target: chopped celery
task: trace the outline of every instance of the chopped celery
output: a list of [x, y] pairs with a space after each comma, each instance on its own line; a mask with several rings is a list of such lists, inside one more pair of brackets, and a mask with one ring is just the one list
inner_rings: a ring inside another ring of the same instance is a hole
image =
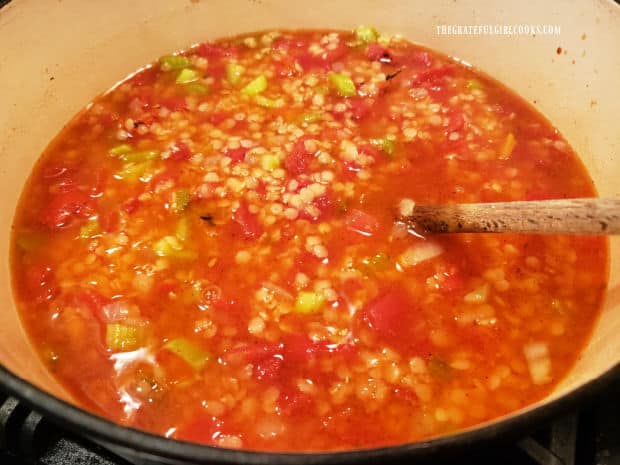
[[125, 163], [122, 169], [114, 175], [116, 178], [132, 182], [134, 182], [140, 179], [152, 165], [151, 161], [138, 162], [140, 163], [131, 162]]
[[469, 89], [481, 89], [482, 87], [481, 83], [479, 81], [472, 79], [466, 82], [466, 87]]
[[199, 75], [197, 71], [189, 68], [183, 68], [177, 76], [176, 81], [177, 84], [187, 84], [195, 81], [199, 79]]
[[185, 250], [183, 245], [177, 236], [165, 236], [153, 245], [153, 249], [157, 256], [189, 260], [193, 260], [197, 258], [197, 253], [190, 250]]
[[325, 297], [321, 294], [316, 292], [312, 292], [302, 291], [297, 296], [295, 304], [295, 312], [300, 313], [307, 314], [319, 312], [323, 307], [325, 303]]
[[366, 274], [373, 274], [385, 270], [389, 266], [390, 260], [389, 256], [382, 252], [376, 253], [376, 255], [362, 259], [362, 263], [361, 270]]
[[359, 25], [355, 30], [355, 35], [358, 40], [365, 43], [376, 42], [378, 37], [377, 31], [373, 27], [369, 26]]
[[22, 232], [17, 235], [15, 241], [17, 246], [22, 250], [28, 252], [32, 251], [39, 247], [43, 242], [43, 236], [39, 234], [32, 232]]
[[245, 86], [241, 90], [242, 93], [248, 96], [255, 96], [259, 94], [264, 91], [267, 87], [267, 80], [264, 75], [260, 75]]
[[373, 139], [371, 140], [371, 144], [383, 151], [390, 159], [393, 156], [396, 148], [396, 144], [394, 140], [384, 137], [385, 138]]
[[513, 133], [509, 133], [502, 145], [499, 152], [499, 159], [506, 159], [510, 158], [516, 144], [516, 140]]
[[236, 63], [228, 63], [225, 68], [226, 72], [226, 77], [228, 81], [231, 85], [235, 86], [239, 84], [241, 80], [241, 78], [245, 71], [245, 67]]
[[267, 108], [282, 108], [285, 104], [284, 99], [280, 98], [276, 99], [272, 99], [265, 97], [261, 95], [257, 95], [254, 100], [260, 106]]
[[201, 84], [197, 82], [193, 82], [185, 85], [184, 88], [188, 93], [193, 94], [206, 94], [209, 90], [208, 86]]
[[134, 149], [128, 144], [122, 144], [111, 148], [108, 153], [114, 156], [117, 156], [125, 154], [130, 152]]
[[319, 113], [313, 112], [303, 113], [299, 118], [299, 122], [302, 123], [313, 123], [321, 120], [321, 116]]
[[178, 213], [182, 212], [189, 205], [191, 196], [189, 191], [185, 189], [180, 189], [172, 192], [172, 201], [171, 203], [172, 209]]
[[176, 236], [165, 236], [154, 244], [153, 247], [154, 252], [159, 256], [174, 256], [178, 252], [183, 251], [183, 245]]
[[331, 72], [328, 76], [330, 81], [340, 95], [346, 97], [351, 97], [356, 95], [356, 89], [355, 85], [353, 81], [350, 77], [343, 74]]
[[90, 220], [80, 228], [80, 238], [84, 239], [88, 239], [98, 234], [100, 231], [98, 220], [94, 219], [95, 220]]
[[206, 363], [210, 360], [211, 354], [187, 339], [183, 338], [179, 338], [168, 341], [163, 347], [168, 350], [174, 353], [181, 358], [193, 368], [193, 369], [198, 370], [202, 369]]
[[150, 150], [151, 151], [129, 152], [120, 154], [119, 158], [124, 161], [136, 163], [144, 162], [150, 160], [156, 159], [159, 155], [159, 152]]
[[186, 68], [190, 65], [190, 61], [187, 57], [179, 55], [168, 55], [160, 58], [159, 60], [160, 64], [164, 70], [177, 70]]
[[113, 323], [106, 326], [106, 344], [109, 349], [115, 351], [129, 351], [137, 349], [141, 346], [144, 335], [141, 327]]
[[190, 237], [189, 221], [187, 217], [181, 218], [177, 224], [175, 234], [176, 238], [181, 241], [186, 241]]
[[262, 156], [260, 160], [261, 166], [264, 170], [271, 171], [279, 167], [280, 165], [280, 159], [276, 156], [272, 154], [266, 154]]

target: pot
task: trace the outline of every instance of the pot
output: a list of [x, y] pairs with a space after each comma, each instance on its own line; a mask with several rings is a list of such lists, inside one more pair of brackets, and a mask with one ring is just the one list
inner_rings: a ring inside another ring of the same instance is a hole
[[[138, 463], [238, 463], [267, 464], [373, 463], [427, 458], [441, 454], [453, 454], [480, 443], [517, 434], [602, 388], [620, 366], [620, 238], [610, 239], [609, 287], [604, 306], [587, 347], [569, 375], [542, 401], [504, 417], [448, 436], [394, 447], [351, 452], [310, 454], [272, 454], [225, 450], [180, 442], [122, 427], [75, 407], [69, 395], [45, 370], [27, 340], [14, 305], [10, 283], [8, 254], [10, 227], [20, 191], [37, 157], [68, 120], [94, 97], [142, 65], [167, 52], [182, 49], [195, 42], [255, 30], [279, 28], [349, 28], [369, 22], [385, 33], [399, 33], [410, 39], [473, 64], [512, 88], [546, 115], [567, 138], [585, 163], [602, 197], [620, 197], [620, 137], [617, 126], [620, 103], [620, 7], [610, 0], [576, 0], [567, 5], [564, 1], [501, 3], [485, 0], [425, 2], [418, 0], [376, 2], [371, 0], [341, 1], [314, 0], [309, 8], [283, 0], [135, 0], [131, 2], [65, 0], [57, 2], [14, 0], [0, 10], [0, 197], [4, 199], [0, 214], [0, 309], [0, 385], [68, 429], [86, 435]], [[560, 25], [560, 35], [449, 35], [437, 25]]]

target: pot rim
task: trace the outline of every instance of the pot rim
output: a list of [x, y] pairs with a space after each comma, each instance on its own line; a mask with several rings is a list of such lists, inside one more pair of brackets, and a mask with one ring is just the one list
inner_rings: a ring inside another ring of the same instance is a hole
[[35, 410], [69, 431], [111, 445], [129, 449], [128, 453], [144, 453], [164, 459], [194, 463], [212, 461], [224, 464], [263, 464], [278, 465], [285, 464], [314, 465], [332, 463], [348, 464], [393, 459], [406, 456], [419, 458], [461, 450], [475, 442], [486, 443], [516, 435], [562, 411], [566, 410], [580, 402], [586, 402], [620, 376], [620, 362], [604, 373], [562, 396], [547, 403], [489, 424], [471, 428], [461, 432], [428, 440], [378, 448], [349, 450], [349, 451], [295, 453], [287, 452], [267, 452], [226, 449], [168, 438], [129, 427], [123, 426], [89, 412], [53, 396], [14, 374], [0, 364], [0, 386]]

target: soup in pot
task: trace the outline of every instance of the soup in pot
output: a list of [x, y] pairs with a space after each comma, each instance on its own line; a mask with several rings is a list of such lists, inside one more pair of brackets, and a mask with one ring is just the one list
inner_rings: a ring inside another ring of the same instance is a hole
[[351, 31], [267, 31], [200, 44], [145, 67], [97, 98], [62, 130], [40, 159], [24, 189], [14, 223], [12, 265], [15, 295], [25, 328], [45, 364], [82, 407], [122, 424], [174, 438], [230, 448], [272, 451], [326, 451], [394, 445], [449, 433], [512, 412], [546, 396], [574, 364], [597, 319], [607, 277], [607, 243], [603, 237], [471, 234], [427, 235], [411, 230], [397, 219], [420, 204], [587, 197], [596, 195], [592, 181], [563, 136], [525, 101], [477, 70], [398, 37], [384, 37], [368, 26]]

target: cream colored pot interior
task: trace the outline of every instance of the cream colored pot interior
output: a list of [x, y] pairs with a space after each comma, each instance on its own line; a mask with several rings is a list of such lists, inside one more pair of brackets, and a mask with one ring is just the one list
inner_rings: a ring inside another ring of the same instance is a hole
[[[372, 24], [385, 33], [397, 33], [475, 65], [510, 86], [548, 116], [580, 154], [595, 181], [601, 196], [620, 198], [620, 134], [617, 127], [620, 108], [620, 8], [610, 0], [498, 2], [489, 0], [452, 1], [393, 0], [380, 2], [372, 0], [292, 2], [288, 0], [134, 0], [130, 2], [105, 0], [66, 0], [60, 1], [14, 0], [0, 12], [0, 197], [3, 201], [0, 216], [0, 362], [17, 375], [58, 396], [67, 398], [67, 394], [50, 378], [34, 354], [24, 334], [14, 306], [10, 283], [8, 253], [10, 227], [19, 193], [37, 157], [62, 126], [95, 95], [107, 89], [140, 66], [171, 50], [178, 50], [198, 41], [255, 30], [274, 28], [351, 28], [359, 24]], [[552, 394], [558, 397], [605, 372], [620, 361], [620, 239], [611, 239], [612, 253], [609, 290], [604, 310], [587, 349], [569, 377]], [[561, 28], [560, 36], [439, 36], [435, 27], [444, 24], [558, 24]], [[558, 46], [567, 53], [556, 54]]]

